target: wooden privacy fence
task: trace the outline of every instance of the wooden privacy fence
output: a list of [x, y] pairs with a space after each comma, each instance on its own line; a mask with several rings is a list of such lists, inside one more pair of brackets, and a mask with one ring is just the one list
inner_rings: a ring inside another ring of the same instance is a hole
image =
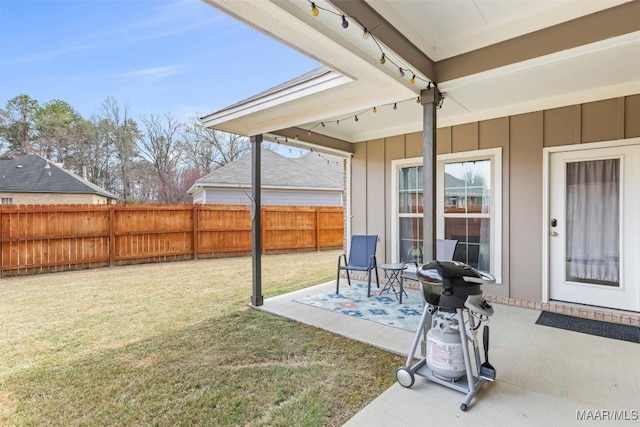
[[[0, 277], [5, 276], [129, 264], [215, 257], [247, 255], [251, 253], [251, 219], [248, 207], [243, 205], [2, 205], [0, 209], [1, 242], [0, 259]], [[344, 235], [344, 210], [338, 207], [262, 206], [262, 227], [263, 253], [280, 253], [342, 248]]]

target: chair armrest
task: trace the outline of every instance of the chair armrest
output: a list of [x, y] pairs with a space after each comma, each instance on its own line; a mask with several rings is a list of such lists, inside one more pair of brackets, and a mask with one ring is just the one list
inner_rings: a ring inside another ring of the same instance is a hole
[[340, 254], [338, 258], [338, 267], [340, 267], [341, 263], [341, 258], [344, 262], [345, 267], [347, 265], [346, 254]]
[[371, 255], [369, 261], [369, 268], [371, 269], [377, 267], [377, 261], [375, 255]]

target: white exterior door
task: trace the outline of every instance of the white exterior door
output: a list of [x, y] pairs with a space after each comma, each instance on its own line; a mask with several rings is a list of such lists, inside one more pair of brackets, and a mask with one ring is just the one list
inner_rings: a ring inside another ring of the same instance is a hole
[[547, 226], [549, 249], [549, 295], [550, 299], [640, 312], [640, 144], [635, 144], [556, 152], [550, 153], [549, 166], [549, 222]]

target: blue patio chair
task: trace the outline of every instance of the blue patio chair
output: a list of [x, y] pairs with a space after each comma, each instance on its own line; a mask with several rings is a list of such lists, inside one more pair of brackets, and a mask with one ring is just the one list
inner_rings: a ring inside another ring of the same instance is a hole
[[366, 271], [368, 278], [368, 297], [370, 297], [371, 283], [371, 271], [375, 271], [377, 288], [379, 288], [379, 278], [377, 268], [376, 255], [376, 250], [378, 235], [353, 235], [351, 241], [348, 263], [346, 254], [340, 255], [338, 259], [338, 265], [336, 285], [336, 294], [339, 294], [339, 283], [341, 270], [345, 271], [349, 286], [351, 286], [350, 280], [349, 271]]
[[[404, 281], [406, 280], [418, 282], [417, 272], [419, 265], [423, 260], [421, 259], [418, 263], [415, 258], [409, 261], [402, 260], [403, 268], [403, 272], [400, 276], [400, 303], [402, 303], [402, 292], [404, 288]], [[446, 260], [451, 261], [453, 259], [458, 240], [442, 239], [436, 239], [436, 260]], [[405, 270], [407, 264], [415, 264], [415, 270]]]

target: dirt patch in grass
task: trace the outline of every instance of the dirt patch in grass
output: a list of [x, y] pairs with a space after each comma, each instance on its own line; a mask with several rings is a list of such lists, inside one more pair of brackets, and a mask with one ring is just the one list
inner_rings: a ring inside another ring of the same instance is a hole
[[[249, 309], [246, 305], [251, 293], [251, 258], [237, 258], [122, 267], [0, 280], [0, 311], [5, 314], [0, 345], [0, 424], [5, 425], [306, 425], [341, 425], [395, 381], [394, 370], [404, 362], [399, 357], [308, 326]], [[263, 257], [263, 282], [265, 297], [333, 279], [338, 251]]]

